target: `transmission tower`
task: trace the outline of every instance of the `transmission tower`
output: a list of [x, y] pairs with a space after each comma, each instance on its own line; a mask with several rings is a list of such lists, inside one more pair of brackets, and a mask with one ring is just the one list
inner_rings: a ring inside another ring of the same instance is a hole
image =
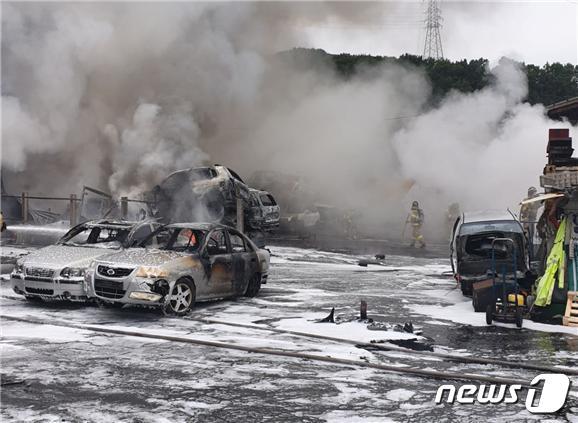
[[440, 32], [442, 18], [438, 0], [427, 0], [428, 4], [426, 13], [425, 28], [426, 33], [425, 36], [425, 41], [423, 55], [424, 58], [443, 59], [443, 52]]

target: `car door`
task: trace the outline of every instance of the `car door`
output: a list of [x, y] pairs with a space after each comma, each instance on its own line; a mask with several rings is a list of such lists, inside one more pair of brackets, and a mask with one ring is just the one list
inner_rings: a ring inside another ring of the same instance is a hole
[[232, 295], [233, 273], [233, 264], [227, 232], [223, 229], [218, 229], [213, 231], [209, 234], [206, 246], [206, 251], [209, 261], [208, 278], [208, 290], [207, 295], [210, 297], [222, 297]]
[[250, 269], [250, 263], [252, 255], [250, 251], [248, 251], [244, 238], [239, 232], [233, 230], [229, 230], [229, 237], [231, 245], [231, 251], [233, 267], [233, 285], [232, 283], [233, 295], [244, 295], [249, 280], [251, 276], [249, 273]]

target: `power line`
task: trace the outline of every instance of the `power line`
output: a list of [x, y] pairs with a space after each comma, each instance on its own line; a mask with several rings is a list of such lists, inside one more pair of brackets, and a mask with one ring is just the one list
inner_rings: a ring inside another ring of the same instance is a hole
[[426, 13], [425, 28], [425, 33], [426, 31], [423, 55], [424, 58], [443, 59], [443, 51], [440, 30], [443, 19], [441, 15], [441, 11], [438, 0], [428, 0], [428, 5]]

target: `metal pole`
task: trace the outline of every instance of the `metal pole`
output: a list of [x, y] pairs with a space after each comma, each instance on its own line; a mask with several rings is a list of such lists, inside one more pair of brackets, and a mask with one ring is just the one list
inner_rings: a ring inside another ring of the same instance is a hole
[[70, 197], [70, 217], [69, 215], [70, 221], [70, 226], [73, 227], [77, 225], [78, 220], [78, 216], [76, 200], [76, 194], [71, 194]]
[[244, 210], [242, 200], [240, 194], [238, 185], [235, 185], [236, 203], [236, 214], [237, 230], [241, 232], [242, 233], [244, 233]]
[[28, 201], [27, 194], [26, 192], [22, 192], [21, 199], [22, 219], [22, 220], [24, 224], [28, 223], [28, 217], [29, 205]]
[[570, 369], [566, 367], [549, 366], [539, 364], [523, 363], [505, 360], [501, 358], [488, 358], [456, 355], [426, 351], [413, 350], [388, 344], [381, 344], [334, 337], [305, 332], [286, 330], [270, 327], [266, 327], [249, 324], [238, 323], [208, 318], [191, 318], [190, 320], [208, 324], [216, 324], [253, 329], [275, 333], [287, 334], [302, 337], [355, 345], [359, 347], [369, 347], [376, 350], [385, 351], [402, 352], [409, 355], [437, 357], [452, 361], [465, 363], [486, 364], [522, 369], [536, 370], [545, 372], [558, 373], [563, 373], [569, 375], [578, 375], [578, 369]]
[[128, 198], [126, 197], [121, 197], [120, 201], [121, 201], [120, 211], [121, 213], [121, 217], [122, 219], [126, 219], [128, 214]]
[[517, 384], [527, 387], [531, 386], [526, 380], [474, 374], [431, 370], [418, 368], [406, 368], [397, 366], [352, 359], [346, 359], [322, 355], [274, 349], [265, 347], [256, 347], [180, 336], [156, 334], [134, 330], [122, 329], [59, 321], [25, 318], [0, 314], [0, 319], [43, 325], [49, 325], [82, 329], [102, 333], [138, 337], [149, 339], [157, 339], [174, 342], [255, 353], [259, 354], [293, 358], [354, 366], [377, 369], [391, 372], [444, 380], [469, 380], [488, 383], [513, 385]]

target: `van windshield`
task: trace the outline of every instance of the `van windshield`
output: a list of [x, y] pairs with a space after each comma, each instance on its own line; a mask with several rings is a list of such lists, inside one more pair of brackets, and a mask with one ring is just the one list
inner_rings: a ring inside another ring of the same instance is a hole
[[469, 235], [487, 232], [502, 232], [523, 233], [523, 229], [519, 223], [513, 220], [511, 221], [495, 221], [481, 222], [467, 223], [462, 225], [459, 231], [459, 236], [465, 235]]

